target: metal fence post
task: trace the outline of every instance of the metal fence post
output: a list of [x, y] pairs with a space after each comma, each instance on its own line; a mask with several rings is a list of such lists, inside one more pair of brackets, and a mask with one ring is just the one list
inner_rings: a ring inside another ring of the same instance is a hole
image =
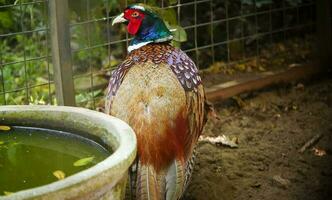
[[75, 99], [74, 86], [72, 74], [72, 66], [70, 40], [69, 19], [69, 15], [68, 0], [49, 0], [49, 18], [50, 30], [52, 53], [52, 60], [54, 71], [54, 77], [56, 92], [56, 96], [58, 105], [75, 106]]
[[331, 4], [330, 0], [317, 0], [316, 3], [317, 23], [318, 53], [318, 57], [320, 66], [328, 68], [331, 63], [332, 49], [332, 45], [331, 47], [332, 41], [331, 18]]

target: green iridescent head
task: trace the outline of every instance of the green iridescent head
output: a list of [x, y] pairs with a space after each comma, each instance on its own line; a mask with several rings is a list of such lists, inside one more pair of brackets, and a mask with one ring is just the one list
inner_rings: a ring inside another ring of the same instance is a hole
[[161, 18], [152, 8], [142, 4], [135, 4], [127, 7], [124, 12], [119, 15], [113, 20], [112, 25], [119, 23], [127, 23], [127, 29], [129, 34], [134, 35], [134, 39], [132, 40], [128, 49], [129, 52], [140, 47], [145, 45], [149, 43], [155, 43], [168, 41], [172, 40], [173, 37], [170, 31], [167, 27], [164, 22]]

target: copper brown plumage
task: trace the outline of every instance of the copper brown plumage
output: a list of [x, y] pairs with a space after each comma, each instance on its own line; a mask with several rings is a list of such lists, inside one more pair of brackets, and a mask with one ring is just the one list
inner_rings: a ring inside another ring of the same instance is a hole
[[[127, 57], [112, 73], [108, 88], [108, 100], [112, 101], [112, 96], [114, 96], [120, 85], [124, 76], [129, 68], [135, 64], [144, 63], [150, 61], [156, 64], [165, 63], [170, 65], [171, 70], [175, 73], [179, 80], [183, 88], [187, 91], [193, 90], [197, 93], [197, 85], [201, 84], [201, 79], [199, 75], [196, 67], [192, 60], [182, 51], [166, 43], [160, 44], [152, 44], [145, 46], [130, 53]], [[110, 105], [105, 108], [110, 109]]]
[[[192, 169], [193, 159], [193, 152], [199, 136], [206, 121], [205, 94], [198, 71], [194, 63], [183, 51], [170, 45], [169, 41], [165, 42], [151, 42], [131, 51], [124, 61], [113, 71], [109, 84], [105, 108], [106, 112], [127, 122], [133, 129], [137, 135], [138, 151], [137, 162], [133, 168], [136, 177], [132, 178], [132, 186], [136, 188], [136, 199], [167, 199], [174, 200], [180, 198], [189, 181]], [[138, 9], [145, 10], [138, 6], [127, 9], [135, 9], [131, 13]]]

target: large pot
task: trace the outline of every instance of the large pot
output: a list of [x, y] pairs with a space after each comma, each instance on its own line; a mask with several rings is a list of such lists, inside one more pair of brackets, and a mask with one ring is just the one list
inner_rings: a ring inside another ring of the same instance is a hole
[[123, 199], [124, 195], [128, 169], [135, 158], [136, 154], [136, 138], [132, 129], [124, 122], [114, 117], [106, 115], [102, 113], [81, 108], [58, 106], [0, 106], [0, 125], [14, 125], [44, 128], [67, 131], [75, 134], [79, 134], [83, 136], [96, 141], [111, 148], [113, 152], [109, 157], [92, 167], [61, 180], [42, 186], [16, 192], [8, 196], [1, 196], [0, 200], [25, 199], [41, 199], [50, 200], [57, 199], [61, 200], [66, 199]]

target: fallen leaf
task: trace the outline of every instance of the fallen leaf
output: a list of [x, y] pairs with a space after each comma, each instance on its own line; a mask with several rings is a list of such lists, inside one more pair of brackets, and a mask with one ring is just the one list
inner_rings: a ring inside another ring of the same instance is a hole
[[275, 118], [280, 118], [281, 116], [281, 115], [277, 113], [277, 114], [274, 115]]
[[266, 71], [266, 70], [263, 66], [259, 66], [258, 70], [259, 68], [259, 71]]
[[0, 126], [0, 130], [3, 131], [9, 131], [11, 128], [9, 126], [1, 125]]
[[314, 151], [314, 155], [318, 156], [322, 157], [320, 156], [325, 156], [326, 155], [326, 151], [323, 149], [315, 147], [314, 146], [312, 150]]
[[5, 196], [9, 196], [9, 195], [13, 194], [13, 192], [5, 191], [3, 191], [3, 192]]
[[300, 90], [304, 90], [304, 85], [302, 83], [298, 83], [295, 87], [295, 89]]
[[289, 65], [289, 68], [292, 68], [301, 66], [302, 65], [297, 63], [293, 63]]
[[64, 172], [60, 170], [57, 170], [53, 172], [53, 175], [59, 180], [60, 180], [64, 179], [66, 175], [65, 174]]
[[274, 182], [275, 183], [279, 186], [283, 188], [287, 188], [288, 184], [289, 186], [291, 182], [287, 179], [286, 178], [282, 178], [280, 175], [276, 175], [272, 177], [272, 179]]
[[238, 139], [239, 138], [235, 137], [231, 139], [227, 136], [223, 135], [222, 136], [214, 137], [208, 137], [200, 136], [199, 141], [202, 142], [206, 142], [214, 144], [220, 144], [231, 147], [232, 148], [237, 148], [238, 146]]
[[76, 161], [75, 161], [73, 165], [77, 167], [86, 165], [90, 163], [94, 160], [94, 156], [90, 156], [92, 157], [88, 157], [80, 159]]
[[9, 144], [12, 146], [16, 146], [21, 144], [18, 142], [14, 142]]

